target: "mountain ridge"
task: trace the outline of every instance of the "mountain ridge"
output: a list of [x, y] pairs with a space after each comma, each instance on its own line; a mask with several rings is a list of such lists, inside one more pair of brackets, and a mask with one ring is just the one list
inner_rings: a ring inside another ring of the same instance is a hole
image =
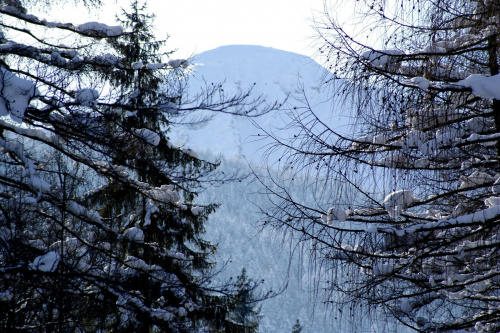
[[[230, 45], [203, 52], [193, 57], [192, 72], [188, 79], [188, 93], [193, 96], [200, 92], [206, 85], [223, 83], [224, 93], [228, 96], [244, 93], [251, 89], [250, 99], [264, 96], [271, 103], [275, 102], [282, 103], [286, 101], [284, 108], [291, 108], [296, 105], [303, 106], [304, 101], [300, 100], [305, 92], [310, 100], [315, 100], [315, 106], [321, 105], [317, 111], [322, 114], [329, 113], [329, 103], [322, 105], [331, 98], [328, 90], [322, 88], [321, 83], [324, 76], [330, 74], [327, 70], [309, 57], [291, 52], [267, 47], [250, 45]], [[215, 154], [223, 154], [227, 157], [242, 157], [255, 162], [262, 160], [264, 153], [261, 148], [262, 142], [253, 140], [253, 136], [257, 134], [258, 130], [246, 117], [226, 114], [206, 113], [214, 118], [207, 123], [194, 126], [179, 126], [174, 132], [171, 139], [178, 145], [187, 145], [195, 150], [204, 151], [209, 150]], [[273, 111], [251, 120], [266, 130], [271, 130], [276, 127], [282, 127], [287, 125], [283, 119], [283, 112]], [[199, 131], [211, 133], [209, 137], [198, 135]]]

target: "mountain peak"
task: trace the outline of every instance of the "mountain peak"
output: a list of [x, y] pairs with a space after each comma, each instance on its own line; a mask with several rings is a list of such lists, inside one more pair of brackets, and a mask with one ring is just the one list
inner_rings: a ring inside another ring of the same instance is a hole
[[229, 57], [233, 57], [236, 55], [268, 56], [294, 56], [303, 57], [307, 59], [311, 59], [304, 55], [292, 52], [282, 50], [274, 48], [257, 45], [241, 44], [235, 44], [229, 45], [220, 46], [214, 49], [205, 51], [198, 54], [204, 57], [209, 56], [213, 54], [219, 56], [226, 55]]
[[314, 80], [317, 86], [318, 74], [324, 74], [326, 70], [312, 59], [304, 55], [272, 48], [255, 45], [228, 45], [219, 47], [215, 49], [203, 52], [195, 56], [193, 60], [194, 64], [194, 76], [199, 78], [201, 76], [212, 78], [220, 82], [224, 81], [231, 82], [229, 78], [233, 78], [239, 81], [259, 84], [259, 82], [265, 83], [269, 83], [269, 79], [290, 82], [291, 79], [296, 86], [298, 77], [307, 74], [305, 80], [310, 82]]
[[[256, 45], [227, 45], [203, 52], [195, 56], [192, 62], [194, 64], [192, 73], [189, 79], [189, 95], [194, 96], [200, 92], [207, 84], [216, 84], [223, 83], [223, 87], [226, 97], [251, 90], [250, 99], [264, 96], [270, 105], [276, 101], [280, 103], [286, 100], [289, 107], [300, 105], [305, 93], [312, 100], [319, 104], [329, 99], [328, 95], [321, 87], [322, 78], [329, 72], [309, 57], [295, 53]], [[210, 122], [192, 129], [183, 126], [171, 132], [173, 140], [177, 139], [177, 144], [189, 146], [200, 152], [208, 150], [216, 154], [223, 154], [230, 158], [243, 155], [251, 160], [259, 161], [262, 155], [262, 141], [252, 138], [259, 132], [246, 117], [223, 114], [217, 114]], [[284, 126], [278, 110], [253, 119], [265, 129], [271, 129], [270, 126]]]

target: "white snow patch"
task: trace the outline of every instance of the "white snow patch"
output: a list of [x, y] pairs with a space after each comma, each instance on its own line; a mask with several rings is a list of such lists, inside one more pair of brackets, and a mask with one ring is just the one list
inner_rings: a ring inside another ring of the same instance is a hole
[[21, 78], [4, 68], [0, 68], [0, 116], [5, 116], [10, 115], [11, 119], [19, 123], [23, 121], [24, 113], [30, 102], [30, 100], [38, 94], [37, 90], [32, 82]]
[[171, 66], [172, 68], [176, 68], [180, 67], [187, 68], [189, 64], [187, 60], [185, 59], [172, 59], [168, 61], [167, 65]]
[[72, 252], [76, 250], [80, 246], [77, 238], [66, 238], [66, 240], [62, 241], [57, 241], [50, 245], [49, 248], [50, 250], [55, 251], [59, 253], [66, 252]]
[[192, 214], [196, 216], [203, 212], [204, 211], [204, 207], [199, 207], [195, 206], [191, 208], [191, 210]]
[[96, 90], [87, 88], [86, 89], [82, 89], [76, 92], [75, 99], [75, 101], [79, 103], [84, 106], [92, 106], [96, 104], [96, 100], [98, 99], [99, 95], [99, 94]]
[[146, 68], [152, 70], [156, 70], [161, 68], [165, 66], [167, 64], [165, 63], [148, 63], [146, 66]]
[[135, 63], [131, 63], [133, 64], [131, 65], [134, 70], [138, 70], [144, 67], [144, 66], [143, 62], [133, 62]]
[[123, 34], [123, 30], [121, 26], [109, 26], [105, 24], [97, 22], [87, 22], [76, 27], [76, 30], [83, 33], [89, 33], [87, 34], [97, 33], [101, 36], [102, 35], [104, 35], [108, 37], [115, 37], [120, 35]]
[[461, 184], [459, 188], [461, 189], [479, 186], [482, 185], [494, 182], [495, 180], [492, 176], [485, 172], [481, 171], [476, 171], [472, 173], [472, 174], [465, 178], [466, 177], [461, 177]]
[[500, 197], [490, 197], [484, 200], [485, 205], [489, 208], [496, 206], [500, 206]]
[[345, 211], [341, 209], [334, 207], [330, 207], [332, 208], [329, 208], [327, 213], [326, 215], [322, 215], [321, 218], [325, 223], [330, 224], [334, 221], [345, 222], [347, 218], [347, 215]]
[[411, 79], [410, 82], [416, 84], [421, 90], [428, 91], [428, 89], [430, 85], [430, 81], [423, 77], [415, 77]]
[[158, 206], [150, 199], [148, 198], [146, 202], [146, 213], [145, 217], [144, 226], [147, 226], [151, 224], [151, 215], [159, 210]]
[[50, 186], [46, 181], [41, 179], [37, 177], [32, 177], [31, 176], [30, 181], [32, 187], [40, 192], [45, 193], [50, 191]]
[[388, 137], [384, 134], [381, 134], [374, 136], [372, 142], [377, 145], [383, 145], [387, 143]]
[[96, 223], [100, 223], [102, 222], [100, 214], [97, 211], [89, 209], [81, 205], [74, 201], [70, 200], [67, 203], [66, 208], [75, 215], [81, 217], [87, 218], [91, 221]]
[[492, 119], [490, 119], [482, 117], [477, 117], [467, 120], [466, 125], [467, 130], [472, 133], [481, 133], [489, 130], [494, 128], [494, 123]]
[[393, 152], [384, 157], [373, 162], [373, 164], [378, 166], [395, 167], [403, 166], [405, 167], [409, 165], [410, 161], [407, 155], [401, 152]]
[[134, 227], [132, 227], [125, 230], [122, 235], [122, 239], [124, 239], [135, 242], [144, 242], [144, 233], [140, 228]]
[[477, 74], [473, 74], [465, 79], [458, 82], [457, 84], [461, 86], [471, 88], [473, 94], [484, 98], [493, 99], [500, 99], [500, 74], [492, 76], [486, 76]]
[[183, 153], [187, 154], [192, 157], [195, 158], [199, 158], [199, 156], [193, 149], [189, 148], [184, 148], [183, 151]]
[[29, 264], [29, 268], [33, 270], [36, 270], [44, 272], [52, 272], [56, 270], [61, 258], [59, 254], [55, 251], [51, 251], [44, 255], [40, 256], [37, 257], [33, 262]]
[[366, 60], [370, 61], [373, 66], [381, 67], [390, 64], [394, 62], [394, 56], [399, 56], [405, 54], [401, 51], [397, 50], [380, 50], [378, 51], [374, 50], [370, 50], [372, 51], [367, 51], [363, 53], [362, 58]]
[[119, 59], [115, 56], [109, 53], [108, 53], [103, 56], [100, 55], [95, 57], [94, 60], [96, 62], [103, 65], [113, 66], [117, 64], [119, 61]]
[[413, 192], [409, 190], [400, 190], [392, 193], [386, 196], [382, 204], [389, 214], [390, 217], [395, 218], [401, 215], [404, 210], [413, 203], [420, 201], [413, 196]]
[[159, 188], [155, 188], [147, 191], [147, 195], [152, 199], [159, 202], [164, 203], [177, 203], [180, 199], [180, 195], [175, 191], [173, 191], [173, 186], [171, 185], [163, 185]]
[[154, 146], [157, 146], [160, 142], [161, 138], [160, 135], [150, 130], [145, 128], [140, 128], [142, 129], [133, 129], [134, 134], [144, 140], [148, 143]]
[[436, 45], [430, 45], [424, 48], [417, 53], [425, 53], [423, 54], [432, 53], [439, 53], [439, 54], [448, 52], [447, 51], [446, 48], [445, 48], [439, 45], [441, 44], [436, 43]]
[[145, 270], [149, 271], [154, 270], [161, 270], [161, 267], [157, 265], [150, 265], [148, 264], [143, 260], [139, 258], [129, 255], [128, 254], [124, 262], [125, 263], [127, 268], [125, 269], [131, 268], [139, 270]]

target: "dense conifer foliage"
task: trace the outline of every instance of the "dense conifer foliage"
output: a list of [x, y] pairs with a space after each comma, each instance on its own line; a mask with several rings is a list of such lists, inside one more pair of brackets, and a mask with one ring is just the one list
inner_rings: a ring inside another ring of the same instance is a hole
[[260, 284], [247, 276], [246, 269], [243, 268], [240, 275], [237, 278], [235, 285], [236, 288], [234, 292], [233, 302], [229, 308], [228, 319], [228, 324], [232, 326], [232, 331], [244, 333], [254, 333], [259, 331], [259, 324], [261, 307], [257, 307], [257, 301], [263, 298], [256, 295], [257, 289]]
[[[121, 13], [119, 25], [114, 26], [93, 22], [77, 25], [46, 20], [30, 13], [31, 7], [44, 5], [43, 1], [0, 1], [0, 90], [0, 331], [59, 332], [186, 332], [224, 330], [233, 293], [230, 285], [216, 286], [211, 284], [214, 246], [202, 238], [205, 220], [215, 205], [196, 203], [197, 193], [223, 177], [215, 171], [217, 164], [201, 160], [192, 149], [174, 146], [168, 137], [169, 123], [198, 109], [224, 112], [251, 114], [259, 111], [260, 100], [249, 100], [247, 92], [228, 98], [219, 84], [210, 86], [192, 101], [185, 95], [183, 74], [189, 65], [188, 60], [171, 58], [172, 53], [162, 53], [163, 41], [157, 41], [152, 32], [152, 17], [147, 14], [145, 6], [137, 1]], [[99, 1], [83, 1], [91, 7]]]
[[[336, 316], [366, 318], [365, 312], [376, 314], [371, 318], [387, 322], [399, 322], [421, 332], [467, 331], [472, 332], [498, 332], [500, 328], [499, 232], [500, 212], [499, 182], [500, 77], [499, 73], [500, 5], [497, 1], [430, 0], [426, 1], [400, 0], [393, 1], [372, 0], [339, 2], [338, 10], [348, 3], [356, 10], [347, 23], [357, 22], [346, 29], [337, 19], [335, 6], [317, 25], [321, 48], [333, 76], [324, 81], [354, 106], [349, 128], [340, 128], [332, 119], [318, 118], [308, 106], [293, 108], [286, 131], [295, 131], [294, 135], [267, 134], [275, 140], [274, 148], [288, 150], [280, 161], [285, 171], [282, 178], [272, 180], [280, 189], [265, 188], [275, 208], [265, 211], [266, 222], [302, 241], [310, 242], [322, 279], [317, 288], [324, 291]], [[317, 204], [305, 204], [293, 197], [287, 189], [294, 173], [308, 176], [303, 188], [315, 195]]]

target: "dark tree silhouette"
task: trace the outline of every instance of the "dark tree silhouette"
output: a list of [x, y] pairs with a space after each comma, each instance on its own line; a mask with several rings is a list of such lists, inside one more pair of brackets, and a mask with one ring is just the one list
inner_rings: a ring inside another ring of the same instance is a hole
[[[93, 22], [77, 25], [48, 21], [31, 14], [27, 10], [45, 1], [14, 1], [0, 1], [1, 28], [0, 41], [0, 246], [0, 331], [61, 332], [193, 332], [207, 326], [223, 328], [234, 285], [212, 286], [214, 245], [203, 239], [204, 222], [216, 205], [196, 203], [196, 193], [226, 177], [216, 171], [217, 164], [201, 160], [190, 148], [174, 146], [168, 139], [169, 123], [201, 108], [222, 112], [253, 114], [264, 111], [261, 99], [249, 100], [247, 92], [234, 96], [226, 96], [219, 84], [199, 94], [200, 100], [190, 100], [184, 93], [184, 70], [189, 64], [188, 59], [171, 59], [172, 53], [162, 53], [163, 41], [157, 41], [152, 33], [152, 18], [137, 0], [121, 13], [119, 27]], [[83, 1], [91, 7], [100, 1]]]
[[[500, 330], [499, 251], [500, 199], [498, 195], [500, 178], [499, 159], [500, 97], [499, 54], [500, 4], [496, 1], [405, 0], [391, 1], [356, 1], [350, 23], [359, 18], [356, 33], [348, 33], [334, 17], [334, 8], [316, 25], [321, 45], [319, 49], [333, 75], [325, 80], [344, 103], [333, 108], [353, 108], [348, 129], [342, 128], [329, 119], [319, 117], [308, 105], [291, 108], [287, 136], [277, 133], [266, 133], [276, 142], [270, 149], [287, 149], [280, 162], [285, 167], [282, 179], [273, 179], [273, 186], [264, 187], [274, 207], [264, 210], [266, 223], [286, 232], [295, 239], [309, 242], [322, 277], [321, 285], [333, 310], [362, 318], [355, 323], [362, 323], [367, 311], [384, 322], [399, 322], [421, 332], [448, 332], [462, 330], [474, 332], [496, 332]], [[287, 189], [294, 175], [305, 177], [304, 190], [314, 192], [316, 204], [306, 204], [293, 197]]]

